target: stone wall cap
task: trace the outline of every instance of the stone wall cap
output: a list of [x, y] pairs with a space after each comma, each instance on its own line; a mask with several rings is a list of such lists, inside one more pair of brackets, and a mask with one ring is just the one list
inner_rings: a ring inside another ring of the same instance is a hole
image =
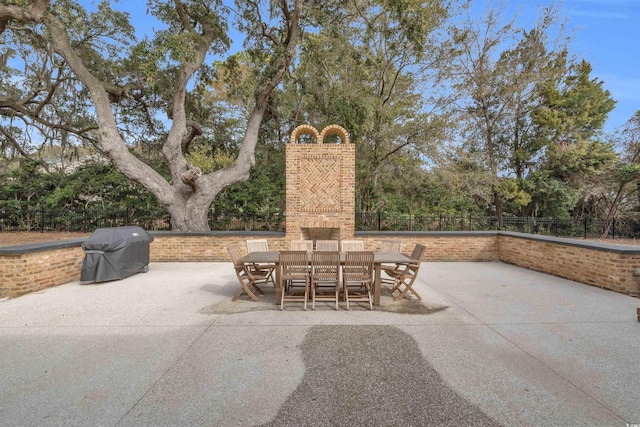
[[611, 252], [625, 254], [640, 254], [640, 247], [635, 246], [597, 242], [574, 239], [515, 232], [501, 231], [494, 231], [364, 231], [354, 232], [355, 236], [369, 237], [376, 236], [387, 238], [390, 236], [439, 236], [458, 237], [473, 236], [477, 237], [500, 236], [505, 236], [568, 246], [578, 247], [601, 251]]
[[[502, 231], [357, 231], [353, 234], [357, 237], [373, 237], [388, 238], [392, 236], [404, 237], [415, 236], [431, 236], [436, 237], [440, 236], [453, 237], [480, 237], [503, 236], [550, 243], [616, 253], [636, 255], [640, 253], [640, 247], [625, 245], [586, 241], [575, 239]], [[8, 256], [62, 249], [73, 247], [80, 247], [85, 238], [70, 239], [11, 246], [0, 247], [0, 255]], [[286, 233], [279, 231], [220, 231], [198, 232], [163, 231], [149, 231], [151, 235], [161, 237], [178, 237], [201, 236], [207, 237], [226, 236], [246, 236], [285, 237]]]
[[178, 236], [182, 237], [187, 236], [208, 236], [212, 237], [219, 236], [263, 236], [284, 237], [286, 233], [282, 231], [210, 231], [196, 232], [174, 231], [147, 231], [154, 236]]
[[568, 246], [579, 247], [602, 251], [629, 254], [640, 254], [640, 247], [627, 245], [605, 243], [599, 242], [581, 240], [568, 238], [564, 238], [523, 233], [514, 232], [498, 231], [497, 234], [500, 235], [544, 242], [564, 245]]
[[76, 238], [72, 239], [68, 239], [55, 241], [42, 242], [20, 245], [0, 247], [0, 255], [20, 255], [30, 253], [61, 249], [73, 247], [80, 247], [83, 242], [86, 238]]

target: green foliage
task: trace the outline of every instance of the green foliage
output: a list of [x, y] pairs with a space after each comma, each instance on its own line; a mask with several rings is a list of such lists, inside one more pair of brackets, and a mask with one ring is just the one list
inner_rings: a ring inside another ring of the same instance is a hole
[[[346, 128], [357, 147], [356, 172], [356, 210], [429, 215], [489, 214], [492, 205], [501, 204], [505, 215], [577, 216], [590, 209], [592, 213], [615, 213], [614, 204], [630, 200], [640, 175], [640, 110], [633, 116], [619, 136], [619, 155], [602, 136], [602, 127], [615, 102], [586, 61], [572, 63], [566, 45], [554, 45], [549, 38], [555, 31], [557, 9], [549, 8], [532, 28], [521, 28], [511, 22], [504, 25], [494, 9], [482, 20], [461, 23], [448, 20], [463, 2], [439, 0], [358, 0], [313, 2], [306, 6], [304, 37], [287, 79], [272, 92], [260, 130], [253, 169], [248, 181], [223, 189], [210, 207], [217, 212], [231, 208], [246, 215], [285, 210], [284, 146], [293, 127], [306, 122], [319, 128], [336, 123]], [[191, 78], [185, 98], [186, 132], [194, 131], [191, 139], [184, 137], [181, 152], [189, 163], [208, 173], [231, 166], [237, 157], [257, 90], [275, 73], [285, 54], [279, 42], [285, 36], [272, 2], [239, 2], [233, 8], [222, 0], [148, 1], [148, 11], [162, 23], [153, 36], [137, 41], [127, 14], [111, 8], [111, 2], [102, 1], [91, 14], [73, 0], [52, 1], [51, 11], [66, 25], [74, 48], [87, 67], [105, 86], [123, 90], [109, 92], [119, 131], [134, 154], [169, 180], [169, 162], [162, 152], [173, 114], [173, 97], [181, 65], [195, 61], [203, 33], [213, 34], [206, 62]], [[0, 177], [0, 206], [40, 206], [79, 209], [92, 205], [157, 208], [157, 201], [146, 191], [127, 180], [110, 165], [92, 164], [63, 175], [63, 162], [71, 152], [83, 157], [80, 147], [97, 145], [97, 127], [92, 100], [63, 60], [51, 51], [49, 36], [40, 24], [24, 23], [0, 34], [0, 97], [14, 106], [0, 109], [0, 165], [7, 170], [22, 161], [22, 166]], [[229, 56], [231, 21], [240, 18], [235, 28], [246, 36], [242, 50]], [[527, 175], [526, 162], [536, 161], [535, 171]], [[27, 4], [18, 0], [7, 0], [5, 4]], [[260, 14], [271, 19], [259, 22]]]
[[551, 80], [541, 86], [542, 104], [533, 114], [534, 120], [540, 127], [551, 143], [562, 145], [574, 143], [590, 139], [600, 132], [610, 111], [614, 108], [615, 102], [608, 91], [603, 88], [603, 81], [589, 77], [592, 69], [590, 64], [583, 60], [579, 63], [570, 65], [567, 73], [558, 81]]
[[551, 176], [550, 171], [536, 171], [523, 182], [523, 189], [531, 195], [532, 202], [528, 206], [527, 213], [532, 216], [537, 216], [567, 218], [571, 217], [572, 211], [575, 207], [580, 197], [578, 191], [572, 188], [566, 183]]
[[209, 173], [222, 168], [231, 166], [237, 157], [216, 147], [213, 152], [207, 147], [202, 145], [192, 150], [186, 156], [186, 157], [190, 164], [201, 169], [203, 173]]

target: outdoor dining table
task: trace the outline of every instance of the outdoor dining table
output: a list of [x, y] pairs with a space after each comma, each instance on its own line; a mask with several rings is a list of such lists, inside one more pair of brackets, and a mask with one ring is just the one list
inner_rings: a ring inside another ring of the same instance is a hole
[[[375, 278], [372, 292], [373, 290], [374, 305], [380, 305], [381, 268], [382, 264], [409, 264], [416, 261], [404, 254], [399, 252], [374, 252], [374, 270]], [[246, 264], [271, 264], [276, 265], [276, 296], [278, 301], [282, 290], [280, 280], [279, 255], [279, 251], [270, 251], [268, 252], [251, 252], [239, 259], [239, 262]], [[341, 262], [344, 263], [345, 259], [345, 253], [341, 252]], [[311, 263], [311, 252], [309, 252], [309, 263]]]

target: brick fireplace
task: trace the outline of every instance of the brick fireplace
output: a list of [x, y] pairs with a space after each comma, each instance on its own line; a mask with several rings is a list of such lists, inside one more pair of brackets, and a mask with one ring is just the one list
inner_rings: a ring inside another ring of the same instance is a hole
[[[337, 125], [326, 126], [320, 133], [311, 125], [301, 125], [292, 132], [290, 142], [286, 148], [286, 240], [304, 239], [311, 240], [341, 240], [353, 238], [355, 227], [355, 145], [350, 143], [348, 135], [345, 129]], [[327, 143], [323, 140], [329, 135], [336, 135], [338, 139], [337, 143]], [[301, 135], [308, 135], [313, 141], [309, 143], [301, 143]]]

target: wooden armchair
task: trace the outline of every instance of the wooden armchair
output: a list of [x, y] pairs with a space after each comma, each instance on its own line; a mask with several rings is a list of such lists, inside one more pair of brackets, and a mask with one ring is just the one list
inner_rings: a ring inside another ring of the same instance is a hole
[[404, 265], [400, 264], [395, 269], [388, 271], [384, 271], [394, 280], [390, 292], [391, 296], [396, 291], [400, 291], [399, 295], [393, 297], [395, 301], [402, 299], [410, 292], [419, 300], [422, 299], [415, 289], [413, 289], [413, 285], [417, 276], [421, 263], [420, 261], [426, 249], [424, 245], [417, 244], [412, 253], [411, 257], [414, 262]]
[[309, 260], [307, 251], [281, 251], [279, 254], [279, 263], [281, 270], [281, 275], [282, 291], [280, 304], [283, 311], [285, 301], [296, 302], [303, 302], [306, 311], [310, 284], [309, 269]]
[[233, 244], [226, 247], [229, 253], [233, 262], [236, 275], [239, 281], [241, 288], [231, 301], [236, 301], [245, 292], [253, 301], [260, 302], [259, 298], [255, 295], [254, 290], [261, 294], [265, 294], [258, 285], [267, 283], [269, 280], [269, 273], [268, 271], [256, 269], [252, 264], [244, 264], [238, 261], [242, 256], [238, 245]]
[[[246, 240], [247, 250], [248, 253], [255, 252], [268, 252], [269, 250], [268, 243], [266, 239], [252, 239]], [[276, 285], [275, 283], [274, 274], [276, 266], [273, 264], [252, 264], [256, 269], [268, 271], [268, 280], [273, 283], [274, 287]]]
[[311, 261], [311, 283], [312, 309], [315, 309], [315, 304], [316, 300], [324, 300], [335, 301], [336, 310], [338, 310], [340, 287], [340, 253], [337, 251], [313, 251]]
[[316, 251], [339, 251], [339, 244], [338, 240], [320, 240], [316, 241]]
[[341, 243], [341, 252], [358, 251], [364, 251], [364, 242], [361, 240], [343, 240]]
[[291, 246], [290, 246], [292, 251], [309, 251], [307, 252], [313, 251], [313, 240], [292, 240], [291, 242]]
[[344, 298], [347, 310], [349, 309], [349, 301], [364, 301], [369, 303], [369, 309], [372, 310], [372, 296], [371, 289], [374, 278], [374, 256], [373, 252], [356, 251], [351, 251], [345, 253], [345, 261], [343, 269], [343, 286]]

